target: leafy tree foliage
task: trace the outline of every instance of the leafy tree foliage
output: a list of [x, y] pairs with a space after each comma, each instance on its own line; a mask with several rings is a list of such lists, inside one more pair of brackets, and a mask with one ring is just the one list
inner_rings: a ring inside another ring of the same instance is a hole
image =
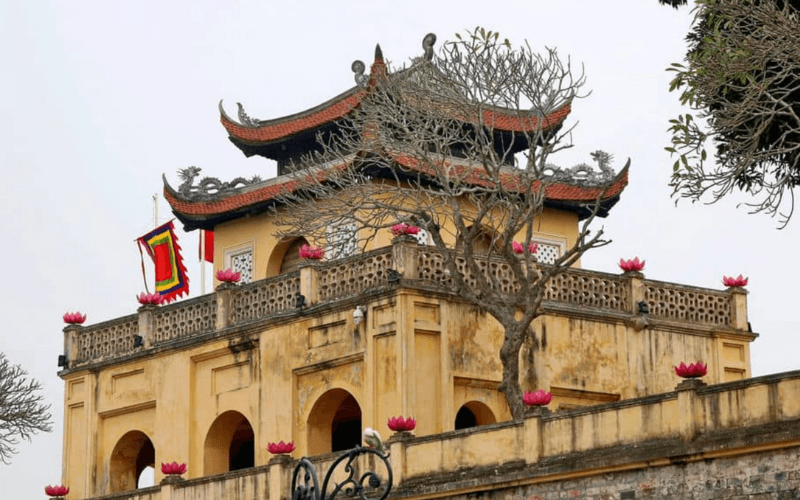
[[[676, 157], [671, 182], [675, 194], [697, 201], [710, 192], [712, 203], [737, 190], [750, 194], [752, 211], [782, 215], [784, 226], [791, 216], [794, 204], [793, 189], [800, 184], [800, 0], [696, 0], [694, 24], [688, 36], [688, 54], [683, 64], [673, 64], [670, 70], [676, 73], [669, 89], [680, 92], [680, 101], [692, 110], [670, 121], [671, 145], [666, 149]], [[715, 146], [714, 163], [708, 158], [708, 140]], [[663, 4], [678, 6], [686, 2], [676, 0], [659, 0]]]
[[40, 392], [42, 387], [38, 381], [27, 378], [27, 372], [19, 365], [13, 365], [7, 358], [4, 353], [0, 352], [0, 461], [6, 464], [10, 463], [12, 455], [16, 453], [15, 445], [19, 443], [20, 438], [30, 440], [32, 436], [38, 432], [52, 432], [50, 406], [43, 404], [44, 396]]

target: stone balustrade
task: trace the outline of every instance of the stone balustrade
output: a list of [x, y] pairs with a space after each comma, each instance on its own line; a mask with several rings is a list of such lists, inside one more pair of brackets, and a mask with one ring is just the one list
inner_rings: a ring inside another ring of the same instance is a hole
[[[244, 285], [221, 284], [214, 293], [160, 307], [146, 306], [140, 308], [137, 314], [85, 327], [70, 325], [64, 329], [65, 351], [69, 368], [129, 354], [136, 349], [168, 344], [190, 336], [223, 330], [232, 326], [243, 325], [281, 315], [303, 314], [299, 301], [306, 307], [339, 301], [370, 290], [379, 292], [397, 286], [447, 292], [452, 280], [443, 256], [433, 247], [420, 245], [408, 238], [397, 238], [391, 246], [332, 261], [306, 264], [300, 270]], [[546, 310], [586, 314], [623, 316], [638, 320], [634, 325], [647, 325], [647, 318], [694, 327], [747, 330], [746, 292], [739, 289], [720, 291], [648, 280], [640, 273], [611, 274], [579, 269], [571, 269], [550, 280], [543, 305]], [[479, 267], [503, 292], [512, 292], [518, 283], [509, 265], [499, 258], [480, 260]], [[456, 255], [456, 267], [468, 284], [476, 281], [463, 257]], [[646, 304], [649, 311], [644, 314], [641, 303]]]

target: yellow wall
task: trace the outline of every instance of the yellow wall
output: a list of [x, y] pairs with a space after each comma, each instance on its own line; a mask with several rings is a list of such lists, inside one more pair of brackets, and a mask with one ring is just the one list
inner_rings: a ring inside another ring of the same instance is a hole
[[[220, 224], [214, 228], [215, 236], [214, 261], [216, 270], [231, 266], [225, 256], [245, 248], [253, 248], [253, 281], [277, 275], [283, 255], [290, 240], [274, 236], [281, 228], [276, 226], [277, 217], [271, 213], [256, 216], [234, 220]], [[562, 244], [565, 251], [575, 244], [578, 234], [578, 219], [575, 213], [545, 208], [541, 216], [536, 219], [534, 226], [534, 239], [542, 239], [550, 242]], [[389, 246], [392, 238], [391, 232], [386, 229], [380, 231], [375, 238], [369, 242], [364, 251]], [[442, 229], [442, 235], [448, 245], [455, 246], [455, 232], [452, 221], [448, 219]], [[325, 247], [326, 241], [309, 239], [312, 244]], [[525, 234], [521, 234], [516, 238], [521, 241]], [[574, 266], [580, 268], [580, 260]]]
[[[372, 427], [388, 437], [387, 419], [399, 415], [417, 417], [417, 437], [454, 430], [455, 415], [462, 405], [487, 411], [497, 423], [511, 418], [504, 398], [496, 389], [503, 371], [498, 356], [503, 331], [493, 318], [447, 296], [402, 289], [279, 321], [253, 328], [235, 327], [220, 339], [159, 350], [155, 355], [66, 374], [64, 478], [76, 499], [105, 494], [116, 488], [111, 456], [122, 438], [130, 431], [144, 432], [155, 446], [155, 462], [187, 462], [190, 478], [227, 469], [209, 468], [209, 458], [219, 451], [208, 436], [228, 432], [222, 442], [234, 431], [223, 423], [232, 410], [247, 418], [254, 432], [256, 465], [266, 464], [270, 457], [265, 448], [269, 442], [295, 440], [298, 455], [330, 450], [330, 422], [341, 395], [352, 394], [361, 410], [363, 427]], [[548, 313], [534, 322], [535, 337], [522, 349], [521, 380], [523, 390], [551, 389], [555, 395], [551, 407], [593, 404], [674, 390], [679, 379], [672, 373], [672, 365], [700, 358], [709, 362], [708, 382], [724, 381], [731, 369], [749, 370], [749, 337], [653, 329], [637, 331], [620, 320], [581, 319]], [[352, 321], [355, 305], [367, 306], [365, 321], [357, 328]], [[468, 453], [455, 461], [467, 463], [475, 458]], [[156, 482], [162, 478], [157, 466]], [[631, 421], [642, 418], [631, 413]], [[585, 446], [600, 445], [593, 440]]]

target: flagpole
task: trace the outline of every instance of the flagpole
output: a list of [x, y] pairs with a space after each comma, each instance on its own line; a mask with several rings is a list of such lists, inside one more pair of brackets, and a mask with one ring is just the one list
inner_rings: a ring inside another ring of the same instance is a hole
[[200, 256], [201, 284], [201, 289], [200, 296], [205, 294], [205, 246], [205, 239], [204, 230], [199, 230], [200, 236]]
[[157, 193], [152, 195], [153, 203], [153, 221], [154, 227], [158, 227], [158, 195]]

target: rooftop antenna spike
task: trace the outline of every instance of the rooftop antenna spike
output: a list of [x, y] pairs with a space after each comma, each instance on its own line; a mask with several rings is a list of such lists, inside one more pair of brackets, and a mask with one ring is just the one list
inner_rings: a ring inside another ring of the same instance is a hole
[[434, 54], [433, 47], [437, 39], [436, 34], [434, 33], [429, 33], [423, 38], [422, 45], [424, 52], [423, 58], [427, 61], [432, 61], [433, 55]]

